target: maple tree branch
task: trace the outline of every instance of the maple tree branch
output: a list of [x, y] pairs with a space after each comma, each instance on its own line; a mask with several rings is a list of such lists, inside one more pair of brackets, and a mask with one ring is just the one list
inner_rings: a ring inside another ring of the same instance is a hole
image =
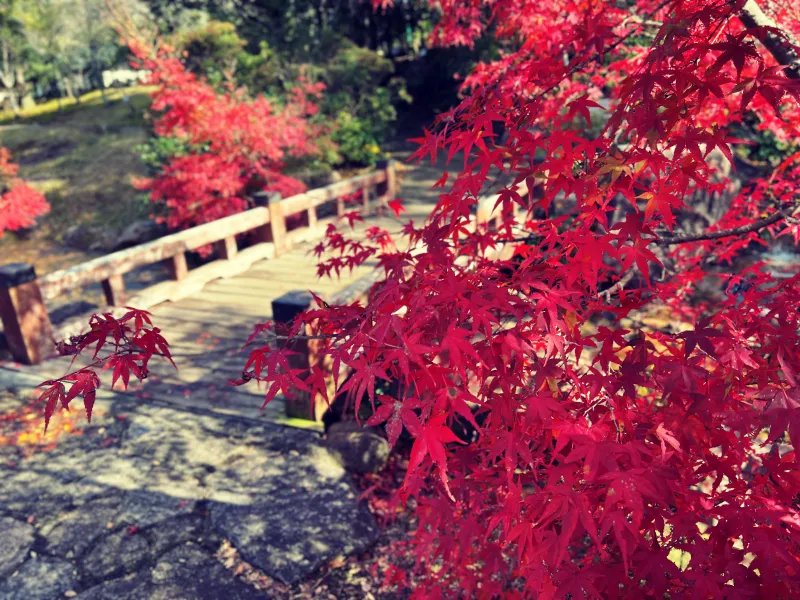
[[290, 336], [284, 335], [273, 334], [272, 336], [268, 336], [267, 339], [269, 341], [280, 339], [278, 340], [315, 340], [334, 339], [338, 337], [337, 335], [333, 334], [304, 335], [299, 334]]
[[670, 245], [691, 242], [713, 240], [721, 239], [727, 237], [742, 235], [757, 231], [787, 218], [787, 215], [783, 211], [779, 211], [774, 214], [744, 226], [713, 232], [709, 232], [692, 235], [665, 236], [653, 241], [660, 245]]
[[770, 52], [780, 65], [788, 67], [784, 72], [788, 78], [800, 81], [800, 54], [797, 49], [798, 44], [786, 30], [778, 26], [775, 21], [765, 14], [755, 0], [747, 0], [739, 14], [739, 19], [749, 29], [760, 27], [766, 27], [780, 30], [783, 35], [768, 31], [764, 36], [759, 38], [762, 43]]
[[617, 282], [609, 288], [601, 293], [601, 295], [605, 296], [606, 302], [611, 302], [611, 296], [617, 293], [622, 291], [625, 287], [634, 277], [635, 271], [630, 270]]

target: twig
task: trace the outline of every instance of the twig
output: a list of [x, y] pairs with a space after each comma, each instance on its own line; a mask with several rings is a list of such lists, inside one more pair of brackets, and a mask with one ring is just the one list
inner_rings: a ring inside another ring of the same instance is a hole
[[660, 245], [670, 245], [691, 242], [721, 239], [727, 237], [741, 235], [757, 231], [787, 218], [787, 215], [783, 211], [778, 211], [772, 215], [754, 222], [748, 225], [738, 227], [730, 229], [713, 232], [707, 232], [693, 235], [666, 236], [653, 241]]
[[600, 293], [606, 297], [606, 302], [610, 302], [612, 295], [623, 290], [626, 285], [633, 279], [635, 271], [631, 270], [626, 273], [619, 281], [609, 288]]

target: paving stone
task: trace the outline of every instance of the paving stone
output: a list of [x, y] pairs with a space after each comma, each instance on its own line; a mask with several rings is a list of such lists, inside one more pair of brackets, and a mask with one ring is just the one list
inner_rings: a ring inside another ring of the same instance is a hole
[[117, 521], [108, 524], [116, 526], [115, 530], [92, 542], [90, 550], [79, 560], [82, 570], [82, 579], [88, 581], [102, 581], [134, 572], [143, 566], [151, 563], [163, 554], [176, 546], [190, 542], [203, 542], [207, 535], [204, 516], [196, 514], [178, 514], [182, 509], [173, 510], [174, 499], [171, 499], [169, 514], [178, 516], [161, 520], [155, 520], [155, 516], [163, 516], [165, 508], [158, 503], [164, 501], [157, 496], [152, 496], [153, 503], [148, 496], [142, 495], [137, 500], [137, 509], [144, 511], [138, 519], [128, 520], [121, 515], [127, 514], [123, 505], [123, 511], [116, 516]]
[[87, 554], [81, 560], [82, 579], [101, 581], [134, 572], [150, 560], [150, 547], [147, 538], [140, 532], [131, 532], [124, 528], [106, 536], [95, 542]]
[[208, 531], [207, 523], [204, 515], [196, 514], [189, 514], [176, 517], [159, 523], [144, 531], [150, 543], [150, 555], [156, 558], [177, 546], [192, 542], [212, 548], [218, 548], [221, 540], [210, 531]]
[[[174, 579], [183, 585], [183, 562], [163, 562], [186, 542], [194, 545], [187, 562], [200, 563], [229, 583], [227, 572], [210, 566], [208, 553], [228, 538], [247, 560], [283, 582], [298, 582], [335, 556], [360, 551], [372, 544], [379, 532], [367, 507], [357, 504], [351, 477], [315, 433], [270, 424], [189, 411], [156, 404], [121, 402], [116, 414], [125, 412], [124, 427], [109, 414], [108, 429], [89, 437], [77, 436], [50, 451], [22, 459], [15, 468], [0, 466], [0, 514], [22, 522], [31, 514], [44, 551], [62, 572], [70, 564], [69, 588], [77, 581], [80, 590], [92, 584], [98, 597], [129, 598], [236, 597], [229, 595], [175, 596], [173, 579], [159, 580], [154, 574], [176, 571]], [[16, 575], [4, 581], [10, 591], [26, 590], [32, 567], [27, 561], [18, 570], [26, 569], [25, 582]]]
[[59, 514], [66, 507], [72, 506], [77, 499], [101, 495], [106, 489], [101, 486], [66, 480], [57, 473], [28, 469], [26, 464], [21, 465], [0, 477], [0, 509], [7, 514], [24, 520], [31, 516], [40, 519]]
[[12, 575], [0, 584], [0, 600], [52, 600], [63, 597], [65, 592], [74, 588], [76, 584], [76, 575], [74, 565], [61, 559], [39, 557], [28, 560]]
[[117, 496], [88, 502], [79, 508], [74, 510], [64, 512], [43, 523], [39, 528], [39, 533], [45, 541], [45, 553], [52, 555], [60, 556], [70, 559], [79, 556], [85, 552], [97, 538], [109, 534], [108, 524], [113, 522], [114, 517], [119, 511], [120, 500]]
[[335, 556], [360, 552], [372, 545], [377, 538], [378, 530], [370, 513], [363, 505], [358, 505], [352, 491], [346, 486], [323, 486], [310, 495], [307, 491], [297, 488], [286, 488], [272, 494], [259, 505], [247, 506], [214, 503], [211, 507], [212, 522], [215, 528], [237, 548], [244, 559], [285, 584], [293, 584], [312, 574], [323, 564]]
[[171, 551], [160, 558], [153, 568], [145, 570], [134, 576], [107, 582], [87, 590], [77, 596], [75, 600], [106, 600], [112, 598], [116, 600], [197, 600], [201, 598], [235, 600], [264, 600], [267, 596], [244, 583], [223, 567], [223, 565], [207, 552], [195, 545], [185, 545]]
[[12, 574], [26, 559], [34, 541], [34, 528], [29, 524], [9, 518], [0, 518], [0, 579]]
[[355, 421], [345, 421], [332, 424], [326, 436], [325, 446], [336, 455], [346, 470], [358, 473], [377, 473], [384, 467], [388, 459], [391, 448], [386, 438], [380, 434], [376, 428], [366, 427], [360, 427]]
[[168, 495], [146, 491], [137, 490], [126, 493], [121, 503], [119, 512], [113, 518], [114, 525], [134, 525], [142, 529], [180, 515], [188, 515], [193, 511], [194, 502]]

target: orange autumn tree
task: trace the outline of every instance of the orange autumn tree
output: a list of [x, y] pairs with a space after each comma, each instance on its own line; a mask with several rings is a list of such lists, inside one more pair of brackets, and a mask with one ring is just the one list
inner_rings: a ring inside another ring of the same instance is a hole
[[43, 196], [18, 176], [19, 166], [11, 161], [11, 154], [8, 149], [0, 146], [0, 238], [7, 231], [14, 231], [33, 226], [36, 218], [49, 212], [49, 205]]
[[320, 130], [308, 121], [317, 111], [316, 101], [324, 89], [324, 83], [312, 84], [301, 79], [283, 103], [261, 96], [249, 98], [244, 89], [235, 88], [231, 82], [227, 92], [218, 92], [208, 82], [189, 71], [168, 45], [156, 47], [132, 36], [127, 42], [134, 57], [134, 67], [150, 71], [148, 83], [157, 87], [152, 94], [153, 134], [178, 141], [187, 150], [169, 158], [154, 177], [135, 181], [137, 187], [148, 192], [151, 201], [166, 208], [164, 221], [170, 229], [182, 229], [206, 223], [251, 208], [254, 194], [264, 191], [277, 192], [285, 197], [304, 191], [306, 186], [297, 179], [284, 173], [287, 159], [314, 155], [317, 150], [315, 139]]

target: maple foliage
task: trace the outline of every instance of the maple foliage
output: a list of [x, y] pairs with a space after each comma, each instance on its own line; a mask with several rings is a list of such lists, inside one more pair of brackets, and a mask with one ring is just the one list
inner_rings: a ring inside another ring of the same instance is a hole
[[18, 177], [19, 166], [11, 161], [11, 155], [7, 148], [0, 147], [0, 238], [6, 230], [14, 231], [34, 225], [36, 218], [49, 212], [49, 205], [42, 194], [34, 189]]
[[166, 216], [161, 219], [172, 229], [181, 229], [209, 222], [251, 208], [253, 194], [263, 191], [276, 192], [288, 196], [304, 191], [305, 187], [301, 181], [283, 173], [287, 160], [314, 154], [317, 148], [314, 139], [320, 131], [307, 120], [317, 112], [316, 101], [324, 89], [324, 84], [308, 82], [301, 77], [282, 105], [264, 96], [249, 98], [245, 90], [236, 88], [229, 81], [228, 92], [220, 93], [207, 82], [188, 70], [168, 45], [156, 48], [133, 36], [127, 43], [134, 57], [134, 66], [150, 71], [149, 83], [156, 86], [151, 107], [155, 114], [153, 129], [155, 135], [179, 140], [189, 149], [170, 158], [155, 177], [136, 181], [137, 188], [148, 191], [152, 202], [166, 207]]
[[[411, 248], [399, 251], [388, 232], [375, 231], [362, 242], [333, 227], [318, 248], [321, 274], [334, 274], [376, 258], [386, 276], [365, 305], [326, 306], [300, 317], [289, 336], [313, 330], [336, 375], [343, 364], [353, 371], [339, 391], [374, 406], [369, 425], [384, 424], [393, 443], [404, 427], [414, 440], [401, 496], [416, 501], [415, 555], [430, 581], [414, 597], [718, 597], [789, 596], [800, 581], [800, 458], [800, 394], [796, 375], [800, 366], [800, 274], [778, 277], [760, 262], [743, 263], [755, 247], [787, 235], [797, 242], [800, 157], [790, 156], [771, 174], [745, 182], [721, 218], [699, 233], [680, 229], [696, 193], [720, 194], [729, 182], [708, 157], [713, 150], [734, 162], [733, 126], [747, 119], [785, 139], [800, 140], [800, 81], [764, 44], [768, 35], [796, 53], [789, 30], [743, 26], [743, 3], [702, 0], [531, 3], [446, 0], [434, 38], [444, 44], [472, 44], [479, 35], [494, 34], [505, 44], [500, 59], [477, 66], [465, 80], [466, 99], [419, 139], [418, 159], [463, 156], [464, 171], [445, 190], [427, 222], [402, 228]], [[286, 355], [269, 342], [253, 350], [245, 374], [268, 383], [268, 398], [299, 388], [325, 396], [323, 360], [307, 376], [289, 369]], [[496, 198], [503, 225], [474, 230], [469, 223], [491, 173], [500, 170], [512, 179]], [[723, 281], [719, 300], [703, 302], [694, 291], [711, 273]], [[394, 399], [372, 392], [380, 380], [398, 381], [402, 392]], [[476, 442], [464, 443], [453, 431], [466, 420], [479, 432]], [[647, 325], [647, 311], [667, 311], [671, 320], [659, 327]], [[515, 257], [501, 260], [489, 250], [514, 243]], [[589, 127], [593, 114], [607, 112], [607, 121], [598, 134]], [[772, 14], [797, 10], [783, 3]], [[736, 259], [739, 272], [724, 268]], [[343, 215], [352, 224], [359, 214]]]
[[124, 389], [128, 388], [132, 376], [141, 382], [148, 377], [150, 360], [155, 356], [163, 358], [173, 363], [168, 344], [157, 327], [153, 327], [149, 312], [129, 307], [122, 316], [116, 317], [111, 313], [93, 314], [88, 323], [88, 332], [70, 338], [69, 342], [59, 342], [57, 348], [60, 355], [77, 357], [86, 349], [92, 353], [90, 363], [69, 373], [58, 379], [45, 381], [39, 387], [46, 388], [39, 398], [44, 404], [45, 431], [59, 404], [63, 410], [69, 410], [69, 404], [78, 397], [82, 398], [87, 418], [90, 422], [97, 391], [101, 384], [98, 372], [112, 371], [112, 390], [119, 381]]
[[[317, 247], [320, 275], [333, 275], [375, 259], [384, 275], [365, 304], [329, 305], [321, 300], [280, 335], [312, 338], [321, 356], [308, 372], [293, 368], [270, 323], [257, 325], [242, 379], [266, 382], [266, 401], [299, 389], [328, 398], [327, 377], [356, 404], [371, 404], [370, 425], [384, 425], [393, 445], [405, 430], [413, 441], [400, 497], [414, 507], [417, 525], [412, 544], [426, 583], [412, 591], [417, 598], [665, 598], [791, 598], [800, 580], [800, 273], [778, 271], [758, 259], [755, 250], [779, 238], [799, 241], [800, 156], [788, 156], [776, 170], [745, 182], [719, 218], [699, 231], [682, 228], [695, 210], [688, 200], [699, 192], [714, 196], [726, 189], [727, 178], [709, 157], [715, 151], [734, 162], [734, 127], [746, 120], [787, 140], [800, 141], [800, 73], [785, 57], [797, 57], [797, 6], [791, 2], [762, 2], [765, 16], [780, 20], [782, 29], [753, 18], [752, 0], [668, 0], [519, 2], [512, 0], [441, 0], [442, 18], [433, 35], [440, 44], [472, 44], [480, 35], [495, 35], [502, 43], [499, 59], [479, 65], [465, 79], [466, 98], [418, 139], [417, 159], [463, 156], [463, 172], [451, 182], [442, 177], [440, 200], [425, 223], [403, 225], [404, 245], [392, 233], [373, 227], [364, 241], [348, 236], [346, 229], [362, 217], [348, 212]], [[501, 224], [473, 226], [477, 204], [496, 170], [511, 178], [496, 198]], [[720, 293], [710, 301], [697, 292], [704, 281], [721, 280]], [[608, 114], [600, 132], [587, 126], [597, 112]], [[466, 421], [478, 432], [473, 440], [455, 434]], [[387, 380], [401, 391], [391, 396], [375, 392]], [[393, 584], [407, 579], [394, 568], [385, 575]], [[512, 246], [513, 258], [495, 251]]]

